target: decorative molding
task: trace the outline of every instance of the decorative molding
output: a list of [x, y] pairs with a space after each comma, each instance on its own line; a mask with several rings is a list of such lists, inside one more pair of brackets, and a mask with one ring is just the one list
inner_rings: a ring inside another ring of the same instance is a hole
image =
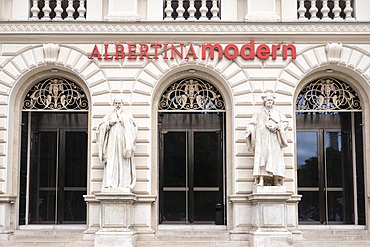
[[25, 100], [24, 98], [22, 109], [25, 110], [83, 110], [88, 111], [88, 101], [85, 94], [79, 86], [73, 82], [65, 79], [59, 78], [49, 78], [42, 81], [33, 86], [27, 94]]
[[214, 86], [207, 82], [203, 81], [199, 79], [191, 78], [189, 79], [187, 78], [176, 82], [169, 86], [163, 95], [161, 100], [159, 104], [159, 110], [164, 110], [168, 111], [175, 110], [182, 110], [186, 111], [189, 110], [212, 111], [225, 110], [225, 104], [221, 95], [218, 90]]
[[59, 46], [58, 44], [54, 44], [50, 43], [51, 44], [43, 44], [44, 58], [45, 63], [48, 64], [54, 64], [56, 63], [59, 52]]
[[328, 62], [332, 64], [336, 64], [340, 62], [341, 53], [342, 49], [342, 44], [336, 43], [327, 43], [325, 49], [325, 50], [327, 54]]
[[323, 78], [310, 83], [304, 87], [300, 93], [297, 98], [296, 105], [296, 111], [300, 112], [311, 111], [347, 111], [356, 110], [361, 111], [362, 109], [360, 100], [356, 92], [346, 83], [333, 78]]
[[367, 23], [307, 23], [296, 22], [292, 23], [265, 23], [261, 22], [257, 23], [243, 22], [230, 23], [220, 22], [193, 22], [189, 23], [183, 22], [180, 23], [176, 22], [129, 22], [110, 22], [106, 23], [102, 22], [90, 22], [86, 21], [82, 22], [46, 22], [42, 21], [30, 22], [13, 22], [0, 22], [0, 33], [45, 33], [49, 34], [54, 33], [63, 33], [68, 32], [68, 34], [85, 33], [101, 34], [102, 33], [145, 33], [172, 33], [176, 32], [183, 33], [198, 33], [204, 35], [205, 32], [216, 33], [273, 33], [277, 32], [292, 33], [334, 33], [338, 35], [346, 33], [351, 34], [355, 33], [364, 34], [370, 34], [370, 25]]

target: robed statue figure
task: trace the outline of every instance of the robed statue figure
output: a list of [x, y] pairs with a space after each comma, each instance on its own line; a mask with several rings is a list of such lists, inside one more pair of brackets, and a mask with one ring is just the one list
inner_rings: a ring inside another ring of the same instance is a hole
[[122, 99], [114, 99], [113, 103], [115, 108], [112, 112], [108, 113], [100, 124], [97, 129], [97, 141], [100, 161], [105, 164], [104, 169], [102, 192], [131, 192], [131, 190], [135, 185], [136, 180], [134, 158], [134, 154], [138, 130], [137, 126], [133, 118], [132, 114], [125, 112], [122, 107], [123, 103]]
[[254, 152], [254, 163], [253, 176], [255, 179], [255, 184], [263, 186], [264, 184], [264, 178], [268, 177], [272, 178], [274, 185], [279, 186], [283, 185], [285, 174], [285, 167], [283, 153], [283, 148], [287, 147], [286, 133], [288, 126], [288, 122], [284, 114], [279, 110], [274, 108], [275, 97], [269, 94], [270, 95], [263, 96], [263, 107], [254, 113], [252, 118], [247, 127], [244, 135], [246, 138], [247, 145], [250, 152]]

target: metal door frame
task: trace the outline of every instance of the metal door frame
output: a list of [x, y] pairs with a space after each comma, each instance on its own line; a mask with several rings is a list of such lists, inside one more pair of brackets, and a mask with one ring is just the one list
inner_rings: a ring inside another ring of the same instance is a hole
[[[225, 144], [225, 115], [223, 111], [223, 114], [220, 128], [200, 128], [196, 127], [186, 128], [164, 128], [160, 125], [158, 126], [159, 144], [159, 217], [159, 224], [183, 224], [183, 221], [162, 221], [162, 212], [164, 212], [164, 204], [162, 199], [164, 196], [164, 187], [162, 182], [161, 184], [161, 178], [164, 177], [164, 146], [163, 135], [169, 132], [185, 132], [186, 138], [186, 185], [184, 190], [186, 193], [186, 224], [206, 224], [211, 222], [197, 221], [194, 220], [194, 190], [202, 191], [202, 188], [194, 188], [194, 132], [213, 132], [220, 131], [220, 143], [221, 169], [222, 169], [221, 180], [218, 178], [219, 187], [221, 187], [224, 207], [224, 223], [226, 226], [226, 187], [225, 189], [226, 181], [226, 164], [225, 159], [226, 155]], [[214, 187], [206, 187], [206, 191], [214, 191]], [[200, 112], [191, 112], [185, 114], [200, 114]], [[159, 114], [171, 114], [171, 112], [162, 112]], [[173, 188], [173, 191], [179, 191], [182, 188], [177, 189]], [[171, 191], [166, 189], [165, 189], [167, 191]]]

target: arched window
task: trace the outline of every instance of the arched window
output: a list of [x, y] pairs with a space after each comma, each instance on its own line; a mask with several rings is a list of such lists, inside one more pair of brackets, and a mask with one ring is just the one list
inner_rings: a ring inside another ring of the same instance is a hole
[[[210, 83], [198, 78], [187, 78], [172, 83], [165, 91], [160, 99], [158, 111], [159, 144], [160, 200], [160, 223], [174, 223], [185, 224], [208, 223], [225, 224], [226, 209], [225, 204], [225, 156], [225, 148], [224, 144], [225, 136], [225, 104], [221, 95], [217, 88]], [[219, 217], [215, 217], [215, 205], [218, 205]]]
[[346, 83], [335, 78], [321, 78], [307, 84], [298, 95], [296, 102], [297, 154], [298, 192], [303, 197], [299, 205], [299, 223], [314, 222], [325, 224], [365, 224], [364, 181], [363, 149], [362, 138], [362, 105], [356, 92]]
[[83, 196], [87, 191], [87, 151], [88, 101], [86, 96], [82, 89], [74, 82], [66, 79], [53, 77], [37, 82], [27, 93], [22, 104], [21, 162], [20, 171], [20, 195], [19, 224], [39, 224], [84, 223], [86, 219], [86, 206]]

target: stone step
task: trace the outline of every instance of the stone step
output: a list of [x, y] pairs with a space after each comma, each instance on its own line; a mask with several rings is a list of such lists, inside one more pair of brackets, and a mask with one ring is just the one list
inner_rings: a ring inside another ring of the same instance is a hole
[[15, 247], [65, 247], [93, 247], [95, 242], [91, 241], [28, 241], [24, 240], [26, 241], [0, 241], [0, 246]]
[[300, 241], [294, 241], [294, 247], [341, 247], [370, 247], [370, 241], [332, 241], [328, 240], [318, 241], [311, 241], [304, 240]]
[[245, 247], [249, 246], [249, 242], [247, 241], [198, 241], [194, 240], [196, 241], [138, 241], [136, 247], [240, 247], [244, 246]]
[[224, 230], [178, 230], [174, 231], [166, 230], [161, 230], [156, 233], [156, 240], [159, 241], [186, 241], [190, 240], [211, 241], [229, 241], [230, 239], [228, 231]]
[[370, 232], [365, 230], [360, 230], [354, 231], [350, 230], [328, 230], [320, 231], [322, 230], [317, 230], [315, 231], [302, 231], [302, 240], [331, 240], [335, 241], [342, 240], [370, 240]]
[[82, 241], [83, 239], [84, 232], [80, 230], [16, 230], [13, 235], [12, 235], [8, 238], [12, 241], [59, 241], [57, 240], [64, 241]]

